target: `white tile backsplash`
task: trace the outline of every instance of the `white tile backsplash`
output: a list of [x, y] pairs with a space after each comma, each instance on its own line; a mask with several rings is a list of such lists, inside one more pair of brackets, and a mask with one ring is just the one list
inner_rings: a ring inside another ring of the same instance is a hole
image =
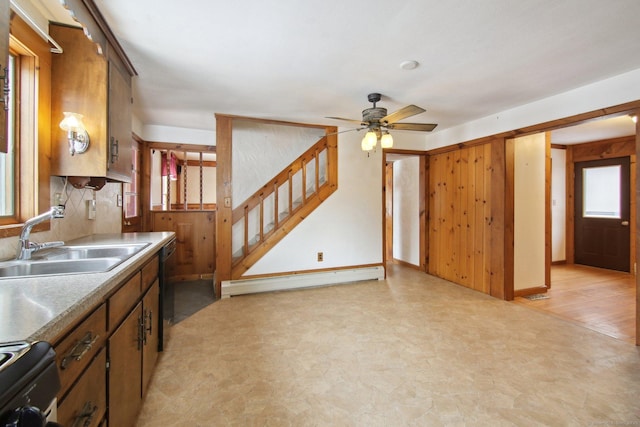
[[[121, 233], [122, 207], [117, 206], [117, 197], [122, 194], [122, 183], [107, 183], [99, 192], [88, 189], [76, 189], [70, 185], [64, 188], [64, 178], [58, 177], [51, 177], [50, 184], [50, 198], [52, 205], [55, 193], [62, 193], [65, 204], [65, 218], [51, 220], [51, 230], [32, 234], [31, 239], [37, 242], [54, 241], [58, 240], [67, 241], [94, 234], [109, 233]], [[9, 259], [14, 257], [17, 249], [18, 237], [0, 238], [0, 259]], [[92, 220], [87, 218], [86, 201], [94, 199], [94, 193], [96, 201], [96, 217]], [[40, 210], [45, 210], [45, 206]]]

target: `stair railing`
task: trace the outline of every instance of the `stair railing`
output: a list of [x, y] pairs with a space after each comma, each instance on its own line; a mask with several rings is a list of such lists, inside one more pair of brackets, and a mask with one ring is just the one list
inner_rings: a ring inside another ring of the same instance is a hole
[[[232, 263], [234, 267], [255, 250], [288, 221], [313, 198], [318, 197], [321, 189], [329, 184], [330, 180], [327, 175], [330, 170], [329, 166], [328, 143], [325, 135], [316, 143], [232, 211], [232, 224], [234, 231], [238, 222], [243, 221], [241, 229], [243, 233], [242, 246], [233, 253]], [[313, 173], [312, 182], [308, 186], [307, 179], [309, 173]], [[286, 189], [286, 201], [281, 200], [283, 189]], [[259, 221], [259, 225], [255, 227], [255, 221]], [[268, 219], [272, 222], [264, 224]], [[281, 211], [283, 207], [287, 209]]]

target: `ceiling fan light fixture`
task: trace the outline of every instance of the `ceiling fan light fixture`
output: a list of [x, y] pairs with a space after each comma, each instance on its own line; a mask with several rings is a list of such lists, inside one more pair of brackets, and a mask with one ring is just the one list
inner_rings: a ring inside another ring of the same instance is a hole
[[361, 146], [363, 151], [370, 151], [374, 148], [375, 148], [377, 141], [377, 136], [375, 132], [370, 130], [365, 135], [362, 140]]
[[386, 148], [392, 148], [393, 146], [393, 138], [391, 134], [387, 131], [382, 135], [381, 140], [381, 148], [385, 149]]

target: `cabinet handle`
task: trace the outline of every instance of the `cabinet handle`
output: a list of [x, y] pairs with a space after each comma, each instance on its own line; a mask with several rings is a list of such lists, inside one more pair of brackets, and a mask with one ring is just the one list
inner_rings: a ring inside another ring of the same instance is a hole
[[4, 80], [3, 86], [2, 93], [3, 91], [2, 97], [2, 101], [4, 104], [4, 110], [7, 111], [9, 110], [9, 96], [10, 90], [8, 70], [7, 67], [2, 68], [0, 64], [0, 69], [4, 72], [2, 76], [0, 76], [0, 80]]
[[83, 357], [92, 347], [95, 343], [99, 337], [99, 335], [92, 336], [91, 330], [85, 334], [85, 336], [78, 341], [67, 355], [64, 356], [61, 363], [61, 369], [63, 370], [67, 368], [69, 363], [74, 360], [79, 362]]
[[138, 336], [137, 345], [138, 351], [142, 351], [142, 346], [146, 344], [145, 323], [146, 313], [141, 313], [138, 319]]
[[119, 141], [117, 140], [112, 136], [111, 138], [110, 145], [110, 161], [113, 165], [113, 163], [117, 162], [119, 155]]
[[82, 411], [76, 417], [72, 427], [86, 427], [90, 426], [92, 421], [95, 414], [98, 409], [97, 405], [93, 405], [91, 401], [87, 401], [83, 407]]
[[[147, 327], [146, 325], [146, 332], [150, 335], [152, 335], [153, 327], [153, 314], [151, 310], [150, 309], [147, 315], [148, 325]], [[146, 343], [146, 335], [145, 337], [145, 345]]]

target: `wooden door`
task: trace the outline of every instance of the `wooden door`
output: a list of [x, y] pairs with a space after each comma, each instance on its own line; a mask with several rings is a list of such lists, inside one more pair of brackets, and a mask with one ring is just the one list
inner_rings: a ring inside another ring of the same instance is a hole
[[630, 271], [630, 167], [629, 156], [609, 159], [580, 162], [575, 163], [575, 228], [574, 233], [575, 263], [628, 272]]
[[141, 384], [142, 380], [141, 357], [142, 343], [140, 326], [142, 318], [142, 305], [140, 302], [113, 334], [109, 340], [109, 381], [108, 406], [109, 410], [108, 419], [109, 426], [125, 427], [134, 425], [141, 406]]

